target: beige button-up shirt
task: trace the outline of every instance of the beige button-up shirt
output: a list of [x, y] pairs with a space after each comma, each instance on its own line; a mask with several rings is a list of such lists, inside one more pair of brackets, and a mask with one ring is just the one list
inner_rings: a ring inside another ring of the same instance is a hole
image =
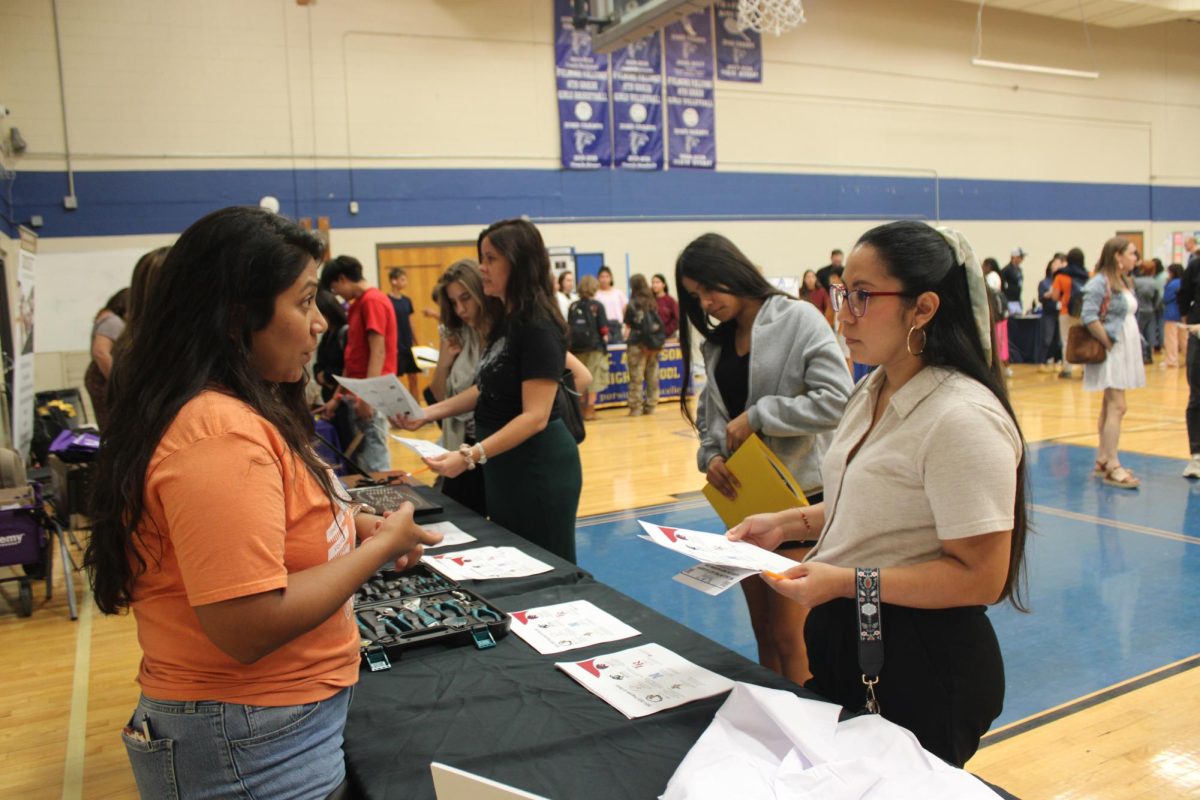
[[[1017, 468], [1024, 447], [1016, 426], [990, 389], [957, 371], [926, 366], [894, 394], [874, 429], [870, 427], [884, 375], [881, 368], [862, 381], [853, 394], [823, 463], [826, 522], [810, 560], [847, 567], [894, 567], [926, 562], [942, 556], [941, 541], [1013, 529]], [[862, 444], [848, 464], [849, 454], [861, 440]]]

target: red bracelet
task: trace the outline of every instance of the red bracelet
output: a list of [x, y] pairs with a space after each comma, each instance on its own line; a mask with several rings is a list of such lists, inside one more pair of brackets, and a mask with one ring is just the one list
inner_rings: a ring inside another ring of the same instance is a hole
[[801, 519], [804, 525], [805, 531], [808, 534], [812, 535], [812, 529], [810, 524], [807, 518], [807, 514], [802, 510], [800, 512]]

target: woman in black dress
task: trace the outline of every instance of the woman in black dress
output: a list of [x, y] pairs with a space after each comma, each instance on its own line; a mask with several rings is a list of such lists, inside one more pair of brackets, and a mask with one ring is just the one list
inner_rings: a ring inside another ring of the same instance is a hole
[[[488, 516], [494, 521], [567, 560], [575, 561], [575, 520], [583, 477], [576, 442], [555, 410], [556, 393], [568, 360], [566, 326], [557, 305], [547, 251], [537, 227], [523, 219], [497, 221], [480, 234], [477, 247], [485, 294], [503, 301], [503, 311], [489, 332], [473, 387], [429, 407], [423, 419], [393, 419], [394, 423], [413, 431], [425, 423], [475, 410], [476, 443], [425, 461], [434, 472], [450, 478], [483, 466]], [[590, 378], [585, 369], [576, 379], [576, 386], [586, 386]], [[574, 373], [582, 368], [572, 359]]]

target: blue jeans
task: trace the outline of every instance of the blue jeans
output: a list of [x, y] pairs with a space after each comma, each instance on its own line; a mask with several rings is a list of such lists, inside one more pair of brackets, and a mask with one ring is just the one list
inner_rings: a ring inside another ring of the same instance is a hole
[[142, 696], [130, 722], [122, 736], [141, 797], [157, 800], [181, 798], [238, 798], [242, 800], [293, 798], [324, 800], [344, 779], [343, 731], [352, 694], [351, 686], [323, 701], [293, 706], [269, 707], [207, 701], [161, 701]]
[[376, 408], [372, 417], [365, 420], [355, 416], [355, 428], [363, 434], [363, 439], [351, 458], [368, 472], [383, 472], [391, 470], [390, 457], [387, 440], [388, 426], [386, 417]]

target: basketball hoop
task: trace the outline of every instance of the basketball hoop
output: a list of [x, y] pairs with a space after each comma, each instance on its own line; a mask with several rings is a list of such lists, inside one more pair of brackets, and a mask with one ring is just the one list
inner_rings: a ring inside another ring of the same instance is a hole
[[805, 22], [802, 0], [739, 0], [737, 23], [743, 29], [752, 29], [761, 33], [770, 33], [778, 36]]

